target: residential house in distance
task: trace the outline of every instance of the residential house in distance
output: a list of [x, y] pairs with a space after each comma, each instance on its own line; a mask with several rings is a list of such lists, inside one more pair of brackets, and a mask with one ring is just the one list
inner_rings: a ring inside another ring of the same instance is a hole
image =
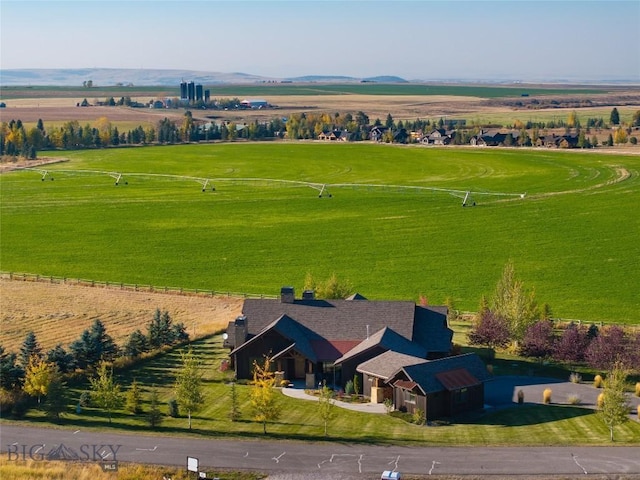
[[424, 145], [449, 145], [452, 141], [455, 134], [455, 130], [446, 130], [442, 128], [438, 129], [435, 129], [427, 135], [425, 135], [421, 138], [420, 143]]
[[318, 135], [318, 140], [327, 141], [341, 141], [345, 142], [350, 140], [350, 133], [346, 129], [340, 130], [337, 129], [329, 132], [323, 132]]

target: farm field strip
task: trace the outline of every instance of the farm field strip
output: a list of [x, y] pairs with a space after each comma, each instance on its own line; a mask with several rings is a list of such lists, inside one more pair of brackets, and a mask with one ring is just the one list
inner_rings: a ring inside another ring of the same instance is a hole
[[[431, 303], [440, 303], [450, 296], [461, 310], [475, 310], [481, 295], [490, 295], [505, 263], [511, 259], [526, 285], [535, 289], [538, 302], [550, 304], [556, 317], [612, 322], [639, 323], [637, 312], [640, 307], [633, 285], [640, 284], [640, 273], [629, 266], [628, 258], [640, 258], [640, 221], [632, 214], [639, 199], [640, 156], [537, 150], [431, 149], [377, 145], [334, 145], [284, 142], [275, 144], [214, 144], [65, 152], [68, 162], [45, 166], [56, 181], [41, 181], [37, 172], [23, 171], [2, 175], [2, 255], [2, 270], [116, 282], [178, 286], [211, 290], [277, 293], [283, 284], [301, 285], [307, 272], [321, 278], [333, 273], [352, 282], [356, 290], [370, 298], [415, 299], [425, 294]], [[418, 187], [481, 192], [526, 193], [526, 198], [507, 201], [478, 195], [476, 208], [460, 208], [461, 199]], [[67, 175], [62, 170], [84, 170], [130, 174], [129, 185], [114, 186], [113, 178], [97, 174]], [[212, 192], [201, 193], [201, 184], [177, 178], [228, 179]], [[320, 198], [308, 188], [310, 183], [331, 186], [332, 198]], [[246, 179], [278, 179], [286, 182], [241, 182]]]

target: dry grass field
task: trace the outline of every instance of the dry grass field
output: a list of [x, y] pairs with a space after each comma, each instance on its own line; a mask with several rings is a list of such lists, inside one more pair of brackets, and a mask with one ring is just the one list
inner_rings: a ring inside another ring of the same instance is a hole
[[[403, 120], [450, 118], [463, 118], [481, 121], [527, 119], [555, 118], [566, 119], [570, 112], [576, 110], [579, 114], [585, 109], [575, 108], [542, 108], [533, 110], [513, 107], [513, 100], [489, 99], [476, 97], [436, 95], [373, 95], [350, 94], [346, 95], [290, 95], [270, 96], [265, 99], [277, 108], [249, 110], [192, 110], [194, 119], [204, 121], [230, 121], [238, 123], [270, 120], [277, 116], [286, 117], [294, 113], [313, 112], [342, 113], [364, 111], [373, 122], [377, 117], [383, 121], [390, 112], [395, 120]], [[165, 117], [178, 122], [183, 118], [184, 109], [159, 109], [97, 106], [76, 107], [84, 98], [56, 97], [11, 98], [6, 108], [0, 110], [0, 122], [18, 118], [27, 125], [34, 124], [40, 119], [50, 125], [76, 119], [81, 125], [95, 122], [98, 118], [107, 117], [112, 123], [130, 128], [136, 125], [152, 126]], [[589, 101], [593, 103], [588, 116], [608, 118], [612, 107], [617, 106], [622, 116], [631, 116], [640, 104], [640, 92], [636, 87], [626, 91], [598, 95], [596, 100], [593, 96], [571, 95], [571, 105]], [[544, 96], [547, 101], [556, 100], [560, 103], [568, 100], [560, 96]], [[144, 103], [155, 98], [139, 95], [132, 100]], [[105, 98], [86, 98], [93, 104]]]
[[184, 322], [190, 335], [201, 336], [219, 331], [240, 314], [243, 300], [237, 297], [216, 296], [212, 297], [134, 291], [111, 288], [2, 279], [0, 283], [0, 344], [8, 351], [18, 352], [27, 333], [32, 329], [45, 352], [60, 343], [66, 346], [79, 337], [83, 331], [91, 326], [95, 319], [99, 319], [105, 324], [107, 331], [119, 345], [123, 344], [129, 334], [139, 328], [144, 332], [156, 309], [169, 312], [174, 322]]

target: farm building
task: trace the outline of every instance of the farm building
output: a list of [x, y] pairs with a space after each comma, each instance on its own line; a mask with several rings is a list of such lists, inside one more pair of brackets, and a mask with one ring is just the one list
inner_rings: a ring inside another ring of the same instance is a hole
[[245, 99], [240, 102], [240, 106], [243, 108], [250, 109], [260, 109], [269, 107], [269, 103], [266, 100], [262, 99]]

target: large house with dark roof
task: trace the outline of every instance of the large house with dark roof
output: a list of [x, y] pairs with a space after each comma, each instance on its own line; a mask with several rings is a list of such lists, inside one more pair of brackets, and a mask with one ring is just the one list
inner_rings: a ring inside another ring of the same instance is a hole
[[419, 306], [410, 301], [370, 301], [357, 293], [344, 300], [318, 300], [312, 291], [305, 291], [301, 299], [296, 299], [293, 287], [283, 287], [279, 299], [245, 299], [241, 316], [228, 324], [224, 345], [229, 348], [237, 379], [251, 379], [254, 361], [262, 362], [265, 356], [270, 356], [278, 376], [289, 381], [304, 380], [307, 388], [314, 388], [321, 382], [340, 387], [356, 375], [360, 376], [364, 395], [376, 404], [391, 399], [395, 408], [412, 413], [420, 408], [428, 420], [482, 407], [484, 403], [484, 383], [490, 376], [480, 358], [474, 354], [451, 356], [453, 331], [447, 325], [447, 306]]
[[279, 299], [245, 299], [241, 316], [229, 323], [224, 345], [230, 349], [237, 379], [251, 378], [253, 361], [263, 361], [265, 356], [270, 356], [274, 365], [284, 378], [290, 381], [304, 379], [308, 386], [314, 386], [323, 380], [330, 384], [341, 385], [353, 377], [359, 364], [389, 350], [400, 352], [426, 359], [435, 359], [447, 356], [451, 353], [453, 332], [447, 326], [447, 307], [420, 306], [411, 301], [370, 301], [357, 294], [345, 300], [317, 300], [312, 291], [305, 291], [301, 299], [296, 299], [293, 287], [283, 287]]

